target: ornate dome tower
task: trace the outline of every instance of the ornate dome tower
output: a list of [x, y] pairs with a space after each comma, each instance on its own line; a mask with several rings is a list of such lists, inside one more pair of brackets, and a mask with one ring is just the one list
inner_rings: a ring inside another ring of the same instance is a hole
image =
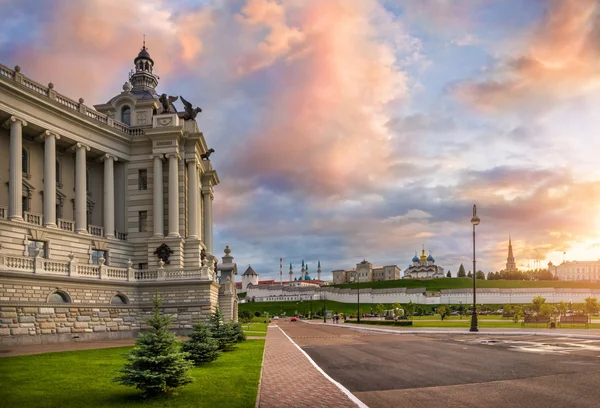
[[154, 62], [150, 56], [148, 50], [145, 46], [145, 38], [144, 40], [143, 47], [136, 58], [134, 60], [135, 69], [130, 76], [130, 82], [133, 87], [132, 91], [135, 93], [139, 92], [148, 91], [155, 95], [156, 93], [155, 89], [158, 84], [158, 77], [153, 74], [153, 68]]

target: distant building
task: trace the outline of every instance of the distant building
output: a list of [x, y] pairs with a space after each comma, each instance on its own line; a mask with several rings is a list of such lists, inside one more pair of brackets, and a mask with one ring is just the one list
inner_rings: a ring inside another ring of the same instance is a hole
[[510, 235], [509, 237], [508, 255], [507, 257], [506, 268], [505, 270], [510, 272], [511, 271], [517, 271], [518, 269], [517, 270], [515, 259], [513, 255], [511, 240]]
[[422, 279], [441, 278], [445, 278], [446, 276], [443, 268], [435, 264], [435, 260], [431, 254], [425, 256], [425, 250], [423, 249], [420, 257], [418, 257], [416, 253], [412, 260], [412, 265], [407, 268], [404, 273], [404, 279]]
[[[293, 268], [291, 263], [290, 265], [289, 276], [291, 280], [282, 282], [271, 279], [267, 280], [260, 280], [259, 275], [250, 265], [242, 275], [242, 282], [236, 282], [235, 286], [237, 293], [246, 293], [250, 287], [264, 287], [273, 285], [294, 286], [320, 286], [328, 284], [328, 283], [319, 279], [312, 279], [308, 272], [308, 265], [302, 261], [302, 265], [301, 276], [297, 278], [293, 278]], [[320, 261], [318, 262], [317, 276], [320, 278], [321, 272]]]
[[550, 261], [548, 265], [548, 270], [560, 280], [581, 281], [600, 281], [600, 260], [595, 261], [572, 261], [564, 262], [559, 265], [554, 265]]
[[344, 270], [336, 270], [332, 271], [333, 277], [333, 284], [338, 284], [349, 283], [356, 279], [360, 282], [368, 282], [390, 280], [396, 280], [400, 279], [400, 268], [396, 265], [374, 266], [369, 262], [365, 260], [357, 264], [355, 268]]

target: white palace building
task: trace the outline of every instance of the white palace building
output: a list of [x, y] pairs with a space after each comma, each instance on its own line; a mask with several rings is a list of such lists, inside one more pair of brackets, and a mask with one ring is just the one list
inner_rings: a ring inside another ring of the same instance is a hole
[[134, 68], [122, 91], [107, 102], [92, 107], [58, 93], [52, 84], [44, 85], [26, 77], [18, 66], [13, 69], [0, 65], [0, 142], [0, 307], [1, 314], [0, 341], [4, 344], [22, 344], [132, 336], [140, 328], [156, 290], [163, 299], [166, 312], [176, 315], [176, 329], [189, 329], [194, 322], [205, 319], [220, 305], [228, 320], [238, 319], [234, 280], [237, 269], [227, 247], [221, 265], [214, 256], [212, 207], [215, 187], [220, 181], [209, 157], [213, 153], [195, 119], [200, 111], [181, 97], [183, 109], [175, 108], [176, 98], [157, 94], [158, 77], [154, 72], [154, 62], [145, 46], [134, 59]]

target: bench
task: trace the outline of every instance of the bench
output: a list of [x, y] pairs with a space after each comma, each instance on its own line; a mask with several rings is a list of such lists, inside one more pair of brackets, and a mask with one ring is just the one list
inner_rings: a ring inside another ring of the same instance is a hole
[[586, 329], [587, 327], [588, 329], [589, 320], [588, 316], [584, 315], [574, 315], [570, 316], [561, 316], [560, 318], [559, 325], [564, 324], [584, 324]]
[[549, 316], [534, 316], [528, 315], [524, 317], [524, 321], [522, 323], [522, 327], [526, 324], [543, 324], [547, 325], [550, 323], [550, 319], [551, 320]]

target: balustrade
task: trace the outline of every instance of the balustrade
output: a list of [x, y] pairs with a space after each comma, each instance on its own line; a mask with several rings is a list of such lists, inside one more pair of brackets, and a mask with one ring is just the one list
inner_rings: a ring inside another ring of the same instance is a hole
[[58, 225], [59, 228], [66, 231], [74, 232], [74, 221], [70, 220], [61, 219], [57, 219]]
[[84, 114], [89, 119], [111, 127], [119, 131], [129, 135], [141, 135], [144, 133], [143, 129], [133, 129], [127, 125], [115, 120], [109, 121], [108, 116], [69, 98], [54, 91], [53, 85], [45, 86], [20, 74], [18, 75], [19, 70], [14, 70], [0, 64], [0, 80], [9, 81], [19, 81], [25, 88], [34, 93], [54, 100], [61, 105], [67, 108]]
[[43, 215], [41, 214], [34, 213], [25, 211], [23, 214], [23, 219], [24, 217], [25, 222], [32, 224], [41, 226], [43, 223]]
[[88, 225], [88, 232], [92, 235], [102, 237], [104, 236], [104, 227], [92, 225]]

